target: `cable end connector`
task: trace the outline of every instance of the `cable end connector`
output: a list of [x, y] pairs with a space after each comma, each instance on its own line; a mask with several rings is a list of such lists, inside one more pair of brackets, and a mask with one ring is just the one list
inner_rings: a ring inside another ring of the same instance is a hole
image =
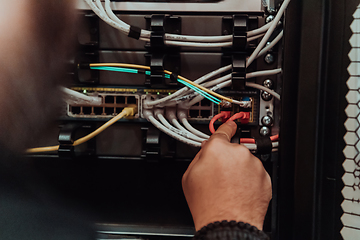
[[244, 112], [245, 116], [241, 119], [240, 120], [241, 124], [248, 124], [250, 120], [250, 112]]
[[133, 115], [137, 114], [138, 110], [137, 107], [125, 107], [122, 112], [125, 112], [125, 115], [126, 113], [125, 117], [130, 116], [135, 116]]
[[230, 108], [232, 105], [232, 103], [228, 101], [224, 100], [222, 100], [220, 104], [221, 107], [226, 108]]
[[222, 123], [225, 123], [231, 116], [231, 111], [221, 111], [222, 115], [221, 120]]

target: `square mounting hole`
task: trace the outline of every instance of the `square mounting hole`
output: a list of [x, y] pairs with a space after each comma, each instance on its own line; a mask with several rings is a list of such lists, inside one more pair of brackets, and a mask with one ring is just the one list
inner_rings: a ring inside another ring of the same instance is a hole
[[116, 103], [119, 104], [125, 104], [125, 96], [117, 96], [116, 99]]
[[190, 110], [189, 113], [189, 117], [192, 118], [197, 118], [199, 115], [199, 110]]
[[70, 112], [73, 114], [80, 114], [81, 110], [81, 108], [79, 107], [70, 106]]
[[83, 114], [86, 115], [90, 115], [91, 113], [91, 107], [83, 107]]
[[110, 104], [115, 102], [115, 97], [113, 96], [106, 96], [105, 99], [105, 103], [110, 103]]
[[211, 114], [211, 111], [209, 110], [201, 110], [201, 117], [204, 118], [209, 118]]
[[94, 114], [97, 115], [102, 115], [103, 111], [103, 107], [94, 107]]
[[128, 96], [127, 99], [127, 104], [136, 104], [136, 97], [134, 96]]
[[201, 106], [210, 106], [211, 104], [210, 100], [206, 99], [205, 99], [201, 101]]
[[108, 115], [113, 115], [114, 111], [114, 108], [112, 107], [105, 107], [105, 114]]

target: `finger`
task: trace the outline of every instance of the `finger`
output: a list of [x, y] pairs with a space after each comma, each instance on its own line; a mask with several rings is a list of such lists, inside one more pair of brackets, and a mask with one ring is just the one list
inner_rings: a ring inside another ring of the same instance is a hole
[[208, 141], [210, 141], [213, 139], [217, 139], [215, 138], [226, 140], [224, 141], [230, 142], [231, 138], [235, 135], [237, 129], [237, 125], [236, 123], [232, 121], [228, 121], [220, 126], [217, 130], [210, 138]]
[[208, 141], [209, 140], [204, 140], [201, 144], [201, 148], [204, 148]]

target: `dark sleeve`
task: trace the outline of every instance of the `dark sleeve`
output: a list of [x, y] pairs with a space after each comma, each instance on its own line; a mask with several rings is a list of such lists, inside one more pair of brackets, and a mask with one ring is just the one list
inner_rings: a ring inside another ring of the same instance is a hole
[[25, 159], [20, 158], [12, 153], [1, 148], [0, 145], [0, 239], [13, 240], [18, 240], [22, 239], [31, 240], [96, 240], [96, 234], [91, 223], [87, 222], [81, 214], [77, 214], [73, 209], [68, 206], [67, 202], [61, 201], [58, 197], [51, 194], [52, 190], [41, 184], [36, 178], [29, 165]]
[[264, 232], [259, 230], [255, 227], [249, 224], [241, 222], [231, 221], [230, 222], [226, 221], [221, 221], [223, 222], [218, 222], [212, 223], [208, 225], [197, 231], [194, 237], [194, 240], [269, 240], [269, 238]]
[[0, 239], [15, 240], [23, 239], [32, 240], [95, 240], [96, 238], [95, 233], [90, 225], [83, 221], [77, 216], [72, 214], [65, 209], [52, 208], [45, 206], [43, 206], [29, 199], [20, 199], [16, 196], [10, 196], [0, 197]]

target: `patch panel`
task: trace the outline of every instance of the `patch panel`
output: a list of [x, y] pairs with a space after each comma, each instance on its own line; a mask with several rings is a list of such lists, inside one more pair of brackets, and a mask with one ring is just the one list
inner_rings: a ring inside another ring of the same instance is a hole
[[211, 119], [214, 115], [214, 104], [209, 101], [210, 100], [204, 99], [203, 100], [196, 104], [190, 107], [189, 111], [188, 112], [188, 119], [191, 120], [211, 120]]
[[[97, 106], [83, 105], [67, 105], [67, 114], [69, 117], [80, 118], [107, 118], [112, 117], [120, 113], [125, 107], [132, 106], [136, 106], [140, 108], [139, 94], [130, 94], [128, 88], [125, 92], [120, 92], [116, 89], [108, 88], [73, 88], [73, 90], [89, 93], [97, 93], [102, 99], [102, 104]], [[137, 118], [140, 116], [137, 114], [132, 118]], [[134, 92], [137, 90], [130, 89]]]
[[[191, 120], [199, 120], [210, 121], [211, 119], [214, 115], [214, 104], [209, 101], [210, 100], [204, 99], [198, 103], [195, 104], [189, 108], [188, 113], [188, 119]], [[155, 100], [159, 97], [163, 97], [167, 95], [169, 95], [176, 91], [172, 90], [164, 90], [151, 89], [147, 90], [144, 90], [144, 95], [142, 95], [141, 99], [143, 100], [147, 98], [148, 97]]]

